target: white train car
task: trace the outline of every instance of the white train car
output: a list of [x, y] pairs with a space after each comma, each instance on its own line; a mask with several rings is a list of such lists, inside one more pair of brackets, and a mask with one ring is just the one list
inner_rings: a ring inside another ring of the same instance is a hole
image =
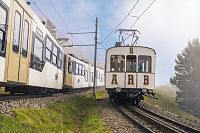
[[[0, 80], [0, 86], [4, 86], [6, 91], [10, 91], [10, 93], [45, 93], [49, 92], [51, 93], [55, 91], [57, 92], [66, 88], [86, 88], [94, 86], [91, 80], [93, 68], [88, 62], [76, 57], [66, 53], [64, 54], [63, 48], [51, 34], [49, 31], [37, 16], [31, 9], [27, 4], [25, 0], [0, 0], [0, 11], [1, 15], [0, 20]], [[104, 70], [99, 69], [99, 75], [103, 75]], [[97, 81], [97, 85], [103, 85], [102, 81]]]
[[[67, 91], [71, 89], [76, 90], [74, 89], [78, 89], [91, 88], [93, 85], [94, 75], [94, 67], [89, 64], [89, 63], [84, 61], [80, 59], [79, 59], [73, 55], [66, 54], [65, 61], [64, 70], [64, 86], [63, 88]], [[97, 87], [102, 86], [104, 86], [104, 70], [99, 68], [97, 68], [97, 74], [98, 72], [97, 78]], [[101, 79], [98, 78], [101, 74]]]
[[47, 88], [48, 90], [55, 89], [62, 89], [63, 83], [63, 50], [59, 45], [54, 38], [40, 20], [31, 9], [24, 0], [0, 0], [0, 8], [1, 14], [0, 25], [1, 23], [0, 32], [0, 39], [1, 37], [0, 46], [0, 70], [1, 68], [0, 79], [1, 85], [6, 87], [6, 91], [10, 91], [11, 93], [20, 92], [36, 92], [42, 89], [44, 92]]
[[135, 105], [139, 104], [140, 100], [143, 100], [143, 96], [145, 93], [149, 93], [153, 91], [155, 88], [155, 67], [156, 51], [151, 48], [139, 46], [117, 46], [111, 48], [107, 50], [106, 55], [106, 66], [105, 70], [106, 76], [106, 90], [108, 90], [109, 97], [114, 100], [118, 103], [123, 103], [127, 101], [127, 100], [131, 100]]

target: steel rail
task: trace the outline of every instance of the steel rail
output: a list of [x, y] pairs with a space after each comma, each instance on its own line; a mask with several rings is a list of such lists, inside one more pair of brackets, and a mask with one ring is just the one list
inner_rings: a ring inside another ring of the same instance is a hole
[[178, 125], [177, 126], [182, 128], [187, 131], [189, 131], [193, 133], [200, 133], [200, 130], [194, 128], [189, 126], [176, 121], [172, 119], [166, 117], [154, 112], [140, 106], [137, 107], [141, 109], [149, 114], [159, 117], [160, 119], [164, 119], [164, 120], [174, 124], [174, 125]]
[[144, 130], [145, 132], [150, 133], [156, 133], [154, 131], [142, 124], [137, 120], [135, 119], [130, 115], [124, 111], [123, 112], [122, 106], [119, 106], [114, 103], [114, 101], [112, 101], [112, 103], [117, 110], [124, 116], [129, 120]]
[[140, 110], [136, 107], [132, 107], [128, 106], [127, 107], [129, 110], [138, 114], [144, 118], [148, 120], [147, 121], [153, 122], [158, 126], [163, 129], [163, 127], [166, 131], [176, 133], [185, 133], [188, 132], [184, 130], [179, 128], [178, 127], [171, 124], [169, 122], [163, 121], [163, 119], [158, 118], [145, 112]]

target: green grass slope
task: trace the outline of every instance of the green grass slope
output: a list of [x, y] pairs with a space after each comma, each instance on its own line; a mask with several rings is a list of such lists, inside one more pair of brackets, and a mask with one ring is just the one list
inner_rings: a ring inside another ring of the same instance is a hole
[[15, 132], [18, 133], [26, 133], [31, 132], [38, 133], [36, 132], [50, 133], [48, 132], [55, 133], [69, 133], [74, 132], [91, 133], [95, 133], [110, 132], [110, 130], [104, 127], [103, 124], [102, 120], [99, 118], [98, 113], [98, 108], [96, 104], [95, 100], [85, 96], [76, 96], [78, 97], [71, 98], [65, 101], [59, 101], [54, 104], [50, 105], [47, 109], [40, 110], [34, 109], [18, 109], [14, 110], [15, 118], [10, 118], [0, 115], [0, 132], [4, 132], [11, 133]]

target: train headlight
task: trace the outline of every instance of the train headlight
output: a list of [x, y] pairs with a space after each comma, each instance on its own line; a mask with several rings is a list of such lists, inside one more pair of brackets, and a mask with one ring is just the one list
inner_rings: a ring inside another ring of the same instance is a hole
[[121, 88], [119, 87], [117, 87], [116, 90], [116, 92], [121, 92]]

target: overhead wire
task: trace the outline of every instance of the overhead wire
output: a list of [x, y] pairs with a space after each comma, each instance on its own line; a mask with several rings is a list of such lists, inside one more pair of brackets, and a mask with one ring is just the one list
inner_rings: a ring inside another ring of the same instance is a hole
[[145, 10], [137, 17], [135, 21], [130, 28], [131, 30], [133, 27], [136, 23], [144, 14], [156, 1], [157, 0], [153, 0]]
[[88, 19], [89, 18], [93, 21], [95, 21], [95, 19], [93, 19], [93, 18], [88, 12], [88, 11], [83, 8], [77, 1], [78, 0], [71, 0], [83, 11], [86, 15], [87, 17], [88, 15]]
[[109, 36], [121, 25], [130, 14], [134, 9], [139, 2], [141, 0], [137, 0], [133, 7], [131, 9], [128, 13], [116, 27], [105, 37], [101, 43], [102, 43], [107, 39], [108, 39]]

